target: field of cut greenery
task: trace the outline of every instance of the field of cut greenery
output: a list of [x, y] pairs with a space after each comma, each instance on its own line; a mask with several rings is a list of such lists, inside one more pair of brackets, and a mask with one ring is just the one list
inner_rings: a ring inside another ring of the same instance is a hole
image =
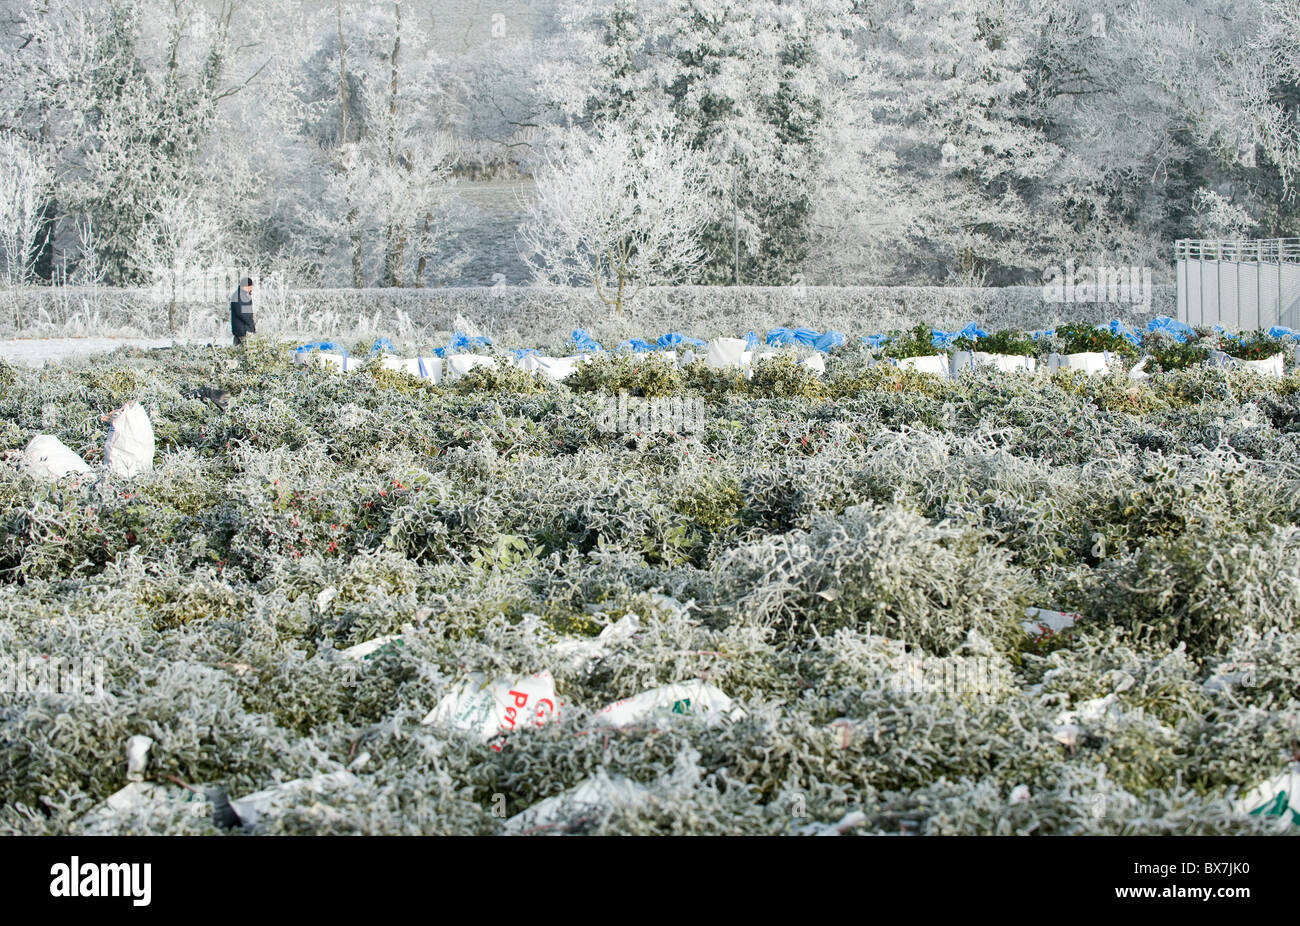
[[[1192, 365], [1133, 382], [1124, 375], [966, 373], [951, 380], [869, 363], [864, 349], [837, 348], [820, 377], [783, 355], [756, 363], [753, 377], [644, 359], [602, 357], [561, 384], [503, 365], [439, 387], [372, 365], [348, 376], [290, 362], [287, 345], [255, 340], [246, 347], [129, 350], [36, 371], [0, 364], [0, 450], [21, 450], [35, 434], [52, 434], [95, 464], [112, 410], [136, 400], [148, 410], [159, 446], [154, 472], [128, 480], [104, 473], [40, 483], [8, 457], [0, 469], [0, 654], [9, 666], [56, 658], [102, 667], [103, 697], [58, 691], [0, 693], [0, 833], [545, 833], [1226, 834], [1287, 831], [1288, 821], [1242, 813], [1236, 799], [1284, 770], [1300, 746], [1300, 378]], [[555, 683], [556, 712], [497, 741], [423, 719], [462, 679], [520, 679], [549, 671]], [[598, 427], [615, 391], [700, 399], [702, 426], [646, 434]], [[686, 700], [618, 727], [601, 721], [602, 707], [658, 687], [695, 681], [732, 699], [727, 710]], [[285, 783], [270, 810], [221, 830], [202, 801], [240, 798]], [[128, 782], [127, 743], [148, 736], [144, 798], [104, 807]], [[1077, 613], [1059, 633], [1026, 630], [1027, 606]], [[229, 391], [225, 405], [194, 397], [206, 385]], [[360, 659], [346, 649], [396, 635]]]

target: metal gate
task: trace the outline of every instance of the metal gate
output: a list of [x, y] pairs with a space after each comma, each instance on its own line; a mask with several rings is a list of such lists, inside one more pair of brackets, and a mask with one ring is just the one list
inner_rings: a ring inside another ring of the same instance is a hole
[[1300, 329], [1300, 238], [1262, 240], [1206, 240], [1184, 239], [1176, 241], [1177, 318], [1194, 326], [1221, 325], [1230, 330], [1267, 329], [1276, 325]]

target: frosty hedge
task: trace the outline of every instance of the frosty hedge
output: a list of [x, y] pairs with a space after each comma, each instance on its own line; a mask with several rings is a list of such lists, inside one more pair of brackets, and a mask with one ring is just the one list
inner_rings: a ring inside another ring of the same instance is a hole
[[[10, 464], [0, 467], [0, 655], [103, 660], [106, 696], [0, 694], [0, 831], [65, 834], [125, 783], [124, 743], [134, 734], [153, 738], [147, 777], [160, 784], [223, 785], [232, 796], [342, 768], [361, 752], [372, 756], [350, 785], [306, 796], [256, 827], [260, 833], [497, 833], [510, 816], [597, 775], [643, 784], [645, 798], [565, 828], [586, 832], [794, 833], [862, 811], [861, 833], [1241, 833], [1278, 830], [1277, 821], [1234, 812], [1233, 797], [1278, 772], [1300, 746], [1300, 379], [1201, 367], [1163, 372], [1140, 384], [1118, 376], [966, 374], [951, 381], [866, 364], [860, 351], [835, 352], [820, 380], [781, 357], [744, 378], [677, 370], [640, 386], [706, 399], [702, 433], [602, 434], [595, 424], [608, 384], [594, 363], [570, 388], [523, 374], [479, 374], [442, 389], [371, 367], [349, 378], [290, 364], [285, 346], [255, 340], [244, 350], [130, 351], [33, 372], [0, 365], [0, 437], [6, 450], [50, 432], [95, 463], [107, 426], [100, 416], [133, 399], [148, 408], [160, 446], [155, 472], [131, 481], [102, 477], [42, 486]], [[472, 670], [493, 676], [551, 670], [564, 703], [562, 723], [514, 734], [498, 754], [473, 738], [418, 724], [449, 686]], [[697, 716], [590, 735], [594, 710], [659, 684], [705, 679], [744, 705], [745, 717], [721, 723]], [[161, 801], [117, 817], [112, 832], [216, 832], [210, 820]], [[570, 660], [558, 643], [590, 637], [630, 613], [641, 629], [594, 660]], [[1027, 604], [1080, 612], [1076, 626], [1038, 638], [1020, 627]], [[406, 628], [402, 644], [353, 662], [337, 651]], [[980, 678], [981, 685], [904, 683], [923, 665], [926, 678]], [[228, 409], [194, 397], [204, 385], [230, 390]]]

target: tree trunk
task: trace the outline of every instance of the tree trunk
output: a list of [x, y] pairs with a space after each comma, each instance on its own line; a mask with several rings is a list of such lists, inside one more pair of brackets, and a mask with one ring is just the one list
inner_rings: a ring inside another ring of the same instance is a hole
[[363, 259], [362, 249], [363, 239], [362, 232], [357, 224], [358, 220], [358, 211], [354, 208], [349, 211], [347, 219], [349, 226], [352, 230], [351, 238], [352, 246], [352, 271], [354, 288], [363, 288]]
[[348, 123], [348, 110], [349, 104], [346, 71], [346, 50], [342, 28], [342, 5], [340, 0], [337, 6], [337, 26], [340, 54], [339, 92], [340, 96], [340, 147], [347, 145]]
[[[390, 60], [390, 81], [388, 143], [388, 164], [390, 171], [395, 171], [398, 165], [397, 150], [397, 122], [399, 79], [399, 59], [401, 43], [401, 3], [395, 3], [395, 34]], [[400, 223], [390, 222], [387, 228], [387, 251], [385, 259], [385, 286], [403, 287], [402, 268], [407, 237]]]
[[420, 246], [420, 255], [417, 265], [415, 283], [416, 288], [423, 288], [426, 273], [428, 252], [430, 245], [431, 221], [431, 213], [426, 212], [424, 220]]

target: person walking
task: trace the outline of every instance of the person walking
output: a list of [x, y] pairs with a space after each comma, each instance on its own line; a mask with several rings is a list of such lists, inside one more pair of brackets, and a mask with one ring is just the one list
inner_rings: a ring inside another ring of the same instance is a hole
[[248, 333], [255, 333], [255, 327], [252, 302], [253, 282], [252, 277], [245, 277], [240, 280], [239, 285], [231, 297], [230, 303], [232, 332], [235, 346], [242, 345]]

